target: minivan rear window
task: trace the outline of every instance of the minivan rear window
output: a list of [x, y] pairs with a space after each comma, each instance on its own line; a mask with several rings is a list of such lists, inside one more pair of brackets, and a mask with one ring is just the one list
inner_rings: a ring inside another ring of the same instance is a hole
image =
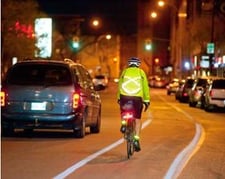
[[55, 85], [53, 86], [64, 85], [70, 85], [72, 82], [71, 76], [69, 70], [65, 66], [59, 65], [39, 64], [24, 64], [22, 65], [16, 65], [12, 67], [8, 74], [7, 81], [7, 83], [15, 85], [44, 85], [48, 86]]

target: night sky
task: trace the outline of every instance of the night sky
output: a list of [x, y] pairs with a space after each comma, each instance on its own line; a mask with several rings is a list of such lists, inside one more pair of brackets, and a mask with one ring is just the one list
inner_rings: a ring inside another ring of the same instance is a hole
[[95, 16], [97, 17], [101, 17], [104, 25], [105, 31], [112, 31], [116, 33], [121, 32], [121, 29], [125, 29], [126, 33], [136, 33], [137, 17], [137, 0], [38, 0], [40, 6], [43, 11], [50, 15], [79, 15], [87, 19]]

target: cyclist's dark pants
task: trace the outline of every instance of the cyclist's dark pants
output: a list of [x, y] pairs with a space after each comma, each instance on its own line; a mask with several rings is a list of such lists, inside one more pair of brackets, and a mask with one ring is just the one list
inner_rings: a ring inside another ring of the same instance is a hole
[[129, 110], [131, 110], [130, 107], [131, 106], [132, 106], [132, 112], [134, 112], [134, 118], [139, 119], [141, 119], [141, 117], [143, 106], [142, 98], [141, 97], [129, 96], [120, 95], [120, 108], [121, 114], [126, 111]]

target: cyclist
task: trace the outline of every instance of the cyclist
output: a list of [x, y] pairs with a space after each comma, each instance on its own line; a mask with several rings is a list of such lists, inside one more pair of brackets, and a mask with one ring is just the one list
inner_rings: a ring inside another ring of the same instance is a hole
[[[133, 105], [134, 109], [134, 113], [135, 123], [136, 123], [134, 140], [135, 151], [139, 151], [141, 150], [139, 141], [140, 137], [139, 136], [141, 128], [141, 117], [143, 106], [144, 103], [146, 110], [150, 104], [150, 96], [148, 83], [146, 75], [144, 71], [140, 68], [139, 67], [141, 63], [141, 62], [138, 58], [134, 57], [131, 57], [133, 58], [128, 59], [128, 67], [122, 71], [122, 73], [119, 79], [117, 98], [120, 105], [120, 109], [122, 115], [123, 111], [124, 111], [123, 106], [131, 102]], [[126, 121], [122, 120], [121, 122], [121, 126], [120, 130], [123, 134], [124, 133], [126, 129]]]

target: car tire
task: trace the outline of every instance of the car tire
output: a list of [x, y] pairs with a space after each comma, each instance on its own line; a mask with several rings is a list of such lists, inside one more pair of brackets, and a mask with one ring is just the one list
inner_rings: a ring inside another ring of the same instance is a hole
[[195, 107], [196, 105], [196, 103], [194, 102], [190, 102], [189, 100], [189, 106], [191, 107]]
[[208, 104], [206, 104], [205, 107], [205, 111], [208, 112], [213, 112], [213, 108], [214, 110], [213, 106], [212, 106]]
[[74, 129], [75, 137], [78, 138], [84, 138], [85, 137], [86, 129], [86, 124], [85, 119], [86, 121], [86, 113], [87, 115], [86, 111], [82, 117], [81, 122], [79, 129]]
[[96, 125], [92, 126], [90, 126], [90, 132], [93, 133], [99, 133], [100, 132], [101, 120], [101, 111], [100, 111], [97, 118]]

